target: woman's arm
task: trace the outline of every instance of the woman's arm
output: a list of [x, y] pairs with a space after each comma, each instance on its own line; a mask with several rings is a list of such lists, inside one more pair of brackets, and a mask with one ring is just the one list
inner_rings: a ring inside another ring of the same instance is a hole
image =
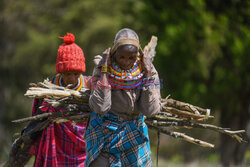
[[[107, 76], [108, 74], [104, 72], [102, 73], [100, 73], [98, 68], [96, 66], [93, 72], [93, 76], [90, 80], [91, 88], [91, 92], [89, 101], [89, 105], [92, 110], [93, 111], [97, 113], [105, 113], [109, 111], [111, 107], [111, 86], [108, 82]], [[109, 50], [106, 50], [103, 54], [103, 56], [101, 57], [95, 57], [95, 61], [98, 62], [98, 66], [106, 66], [108, 65], [109, 57]], [[99, 59], [99, 63], [98, 61]]]
[[150, 116], [160, 112], [161, 107], [161, 103], [160, 86], [160, 80], [158, 74], [152, 63], [151, 66], [151, 78], [152, 78], [154, 82], [148, 85], [142, 87], [141, 96], [139, 100], [139, 108], [142, 113], [147, 116]]

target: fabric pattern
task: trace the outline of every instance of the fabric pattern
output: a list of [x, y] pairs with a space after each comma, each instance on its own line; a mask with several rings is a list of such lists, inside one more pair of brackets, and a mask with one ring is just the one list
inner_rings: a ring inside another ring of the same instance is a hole
[[[35, 159], [34, 166], [37, 167], [84, 167], [84, 163], [86, 158], [85, 147], [85, 143], [84, 136], [86, 128], [86, 122], [74, 124], [71, 120], [69, 122], [59, 123], [55, 123], [51, 124], [43, 131], [41, 136], [31, 149], [31, 154], [35, 155]], [[44, 112], [60, 112], [64, 111], [64, 110], [51, 107], [45, 107], [41, 109]], [[74, 89], [77, 90], [85, 86], [85, 77], [81, 76], [78, 82], [78, 86]], [[60, 82], [60, 75], [58, 75], [53, 79], [53, 83], [61, 86], [59, 80]], [[37, 107], [36, 102], [37, 99], [35, 99], [33, 106], [32, 114], [34, 115]], [[44, 106], [47, 104], [43, 101], [42, 106]]]
[[127, 121], [118, 116], [109, 113], [103, 114], [91, 113], [91, 118], [89, 126], [86, 132], [86, 141], [87, 143], [86, 148], [87, 158], [85, 164], [87, 167], [99, 156], [101, 152], [110, 154], [109, 163], [111, 167], [150, 167], [152, 166], [150, 146], [149, 142], [148, 131], [147, 127], [144, 121], [144, 116], [140, 115], [135, 120]]

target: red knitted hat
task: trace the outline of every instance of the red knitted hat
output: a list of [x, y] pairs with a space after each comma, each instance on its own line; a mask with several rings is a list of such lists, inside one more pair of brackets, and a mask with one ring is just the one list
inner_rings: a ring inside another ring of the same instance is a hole
[[85, 59], [84, 54], [82, 50], [78, 45], [74, 43], [75, 39], [75, 37], [73, 34], [69, 33], [67, 33], [67, 36], [61, 37], [58, 38], [64, 39], [64, 44], [60, 45], [58, 51], [56, 65], [56, 71], [57, 73], [71, 71], [76, 71], [85, 72], [86, 68], [85, 67]]

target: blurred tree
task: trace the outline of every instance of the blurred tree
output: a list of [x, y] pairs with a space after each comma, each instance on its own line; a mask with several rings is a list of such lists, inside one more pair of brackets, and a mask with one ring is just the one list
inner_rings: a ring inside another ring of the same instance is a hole
[[[155, 34], [159, 37], [158, 52], [155, 62], [161, 76], [164, 80], [164, 86], [163, 95], [171, 94], [174, 98], [203, 106], [211, 106], [213, 111], [220, 110], [220, 122], [221, 126], [236, 129], [246, 129], [247, 123], [250, 119], [248, 110], [250, 93], [250, 76], [248, 75], [250, 64], [249, 58], [250, 26], [249, 18], [250, 16], [250, 2], [242, 0], [219, 1], [213, 0], [190, 0], [186, 1], [154, 0], [155, 1], [147, 0], [140, 16], [146, 30], [151, 33]], [[221, 159], [225, 167], [232, 162], [236, 164], [242, 163], [246, 149], [248, 144], [238, 144], [225, 136], [221, 136]]]
[[[211, 91], [219, 100], [214, 102], [220, 109], [221, 113], [221, 118], [220, 118], [222, 126], [240, 129], [246, 129], [247, 125], [250, 121], [250, 113], [249, 109], [250, 105], [250, 75], [249, 77], [250, 65], [249, 57], [250, 49], [249, 47], [250, 43], [250, 24], [249, 20], [250, 14], [250, 1], [238, 0], [236, 1], [232, 0], [227, 2], [207, 1], [207, 9], [213, 13], [214, 17], [218, 18], [218, 25], [224, 25], [224, 28], [221, 28], [223, 34], [220, 37], [225, 39], [220, 46], [221, 56], [216, 59], [211, 66], [210, 73], [210, 78], [207, 83]], [[221, 158], [224, 166], [228, 166], [232, 161], [237, 165], [242, 163], [244, 156], [249, 144], [237, 144], [225, 136], [221, 136]], [[213, 100], [211, 96], [210, 101]], [[249, 141], [249, 136], [247, 140]]]

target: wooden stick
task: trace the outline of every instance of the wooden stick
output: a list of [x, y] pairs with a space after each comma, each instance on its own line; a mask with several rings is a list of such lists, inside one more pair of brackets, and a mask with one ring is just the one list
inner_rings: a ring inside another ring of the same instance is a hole
[[152, 36], [150, 42], [144, 47], [143, 52], [150, 57], [150, 58], [153, 63], [153, 60], [155, 56], [156, 52], [155, 51], [157, 43], [158, 38], [156, 36]]
[[[78, 112], [74, 111], [64, 111], [66, 112], [61, 112], [49, 113], [45, 113], [29, 117], [16, 120], [15, 120], [11, 122], [17, 123], [21, 123], [30, 121], [35, 120], [40, 120], [44, 118], [55, 117], [60, 117], [64, 115], [65, 115], [65, 118], [68, 114], [69, 115], [80, 113], [77, 111]], [[89, 113], [83, 113], [85, 114], [81, 114], [84, 115], [84, 117], [87, 116], [85, 117], [89, 116]], [[79, 117], [80, 119], [81, 117], [81, 116], [80, 114]], [[73, 115], [75, 116], [77, 115]]]
[[193, 138], [182, 133], [176, 132], [170, 132], [165, 129], [157, 127], [149, 123], [147, 123], [148, 127], [155, 130], [159, 130], [162, 133], [166, 134], [175, 138], [179, 138], [191, 143], [204, 147], [208, 147], [213, 148], [214, 146], [213, 144], [209, 143], [206, 142], [198, 139]]
[[[178, 126], [186, 127], [197, 128], [208, 129], [216, 132], [221, 133], [228, 135], [233, 138], [234, 138], [239, 142], [245, 142], [239, 135], [246, 132], [244, 131], [246, 130], [241, 130], [233, 131], [226, 128], [219, 127], [214, 125], [206, 124], [197, 123], [188, 121], [164, 121], [166, 122], [162, 121], [155, 120], [151, 121], [154, 126], [161, 127]], [[148, 123], [150, 123], [147, 120], [145, 121]]]
[[208, 110], [210, 109], [204, 109], [200, 107], [196, 106], [183, 102], [172, 99], [162, 99], [163, 102], [167, 102], [166, 103], [167, 106], [176, 108], [180, 110], [186, 110], [192, 112], [196, 114], [202, 113], [206, 115], [209, 114], [208, 115], [211, 113], [208, 114]]
[[202, 115], [196, 114], [190, 112], [184, 111], [171, 107], [163, 107], [163, 111], [172, 113], [173, 114], [186, 118], [194, 119], [197, 120], [201, 120], [209, 118], [213, 118], [213, 116]]

